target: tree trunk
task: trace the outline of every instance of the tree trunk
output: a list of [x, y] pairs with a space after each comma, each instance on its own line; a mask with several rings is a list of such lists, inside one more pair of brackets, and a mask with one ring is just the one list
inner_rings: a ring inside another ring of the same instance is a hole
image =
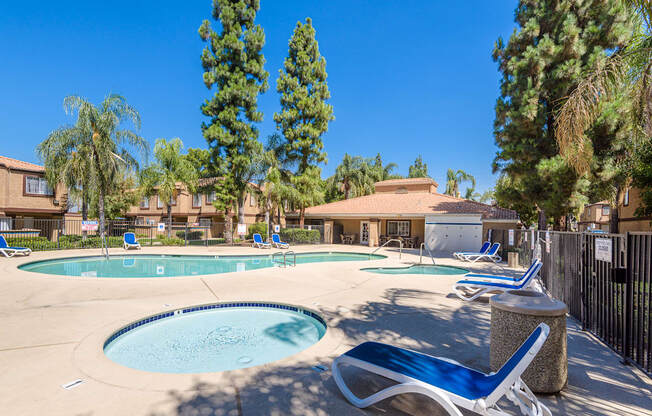
[[616, 198], [615, 203], [611, 203], [610, 214], [610, 233], [615, 233], [616, 235], [619, 231], [619, 221], [618, 204], [620, 200], [621, 192], [621, 187], [617, 185], [616, 192]]
[[281, 208], [280, 203], [277, 208], [277, 216], [278, 224], [281, 225]]
[[270, 235], [271, 237], [270, 222], [270, 212], [273, 208], [272, 204], [271, 199], [270, 197], [267, 197], [267, 199], [265, 207], [265, 218], [267, 233], [268, 239]]
[[349, 186], [348, 180], [345, 179], [343, 184], [344, 188], [344, 199], [347, 200], [349, 196], [350, 188], [350, 184]]
[[226, 208], [224, 213], [225, 221], [225, 228], [224, 233], [225, 241], [228, 245], [233, 243], [233, 218], [232, 213], [230, 208]]
[[166, 204], [167, 209], [168, 223], [167, 237], [170, 238], [171, 236], [172, 216], [172, 208], [170, 204]]
[[[85, 187], [82, 190], [82, 220], [84, 221], [88, 220], [88, 210], [87, 195], [87, 191]], [[84, 230], [83, 232], [82, 230], [82, 239], [86, 241], [88, 232]]]
[[538, 216], [538, 229], [541, 230], [547, 230], [547, 218], [545, 212], [541, 209], [539, 209]]
[[305, 218], [305, 207], [301, 207], [300, 210], [300, 215], [299, 224], [301, 229], [303, 229]]
[[244, 208], [245, 204], [245, 193], [238, 198], [238, 223], [240, 224], [244, 224], [245, 222], [245, 212]]
[[105, 241], [105, 227], [104, 198], [104, 190], [102, 186], [100, 186], [99, 193], [100, 191], [98, 205], [99, 214], [99, 218], [100, 224], [99, 223], [100, 236], [100, 240], [102, 244], [105, 242], [107, 243], [106, 246], [107, 253], [108, 253], [108, 242]]

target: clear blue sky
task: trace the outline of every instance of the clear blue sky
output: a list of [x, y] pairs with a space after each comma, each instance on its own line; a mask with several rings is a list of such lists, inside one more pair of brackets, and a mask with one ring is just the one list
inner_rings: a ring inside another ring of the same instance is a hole
[[[499, 75], [490, 53], [499, 34], [508, 38], [514, 28], [513, 13], [517, 1], [477, 2], [452, 2], [389, 0], [286, 0], [280, 1], [262, 0], [257, 20], [267, 34], [264, 50], [271, 87], [258, 101], [265, 118], [259, 126], [262, 140], [276, 129], [271, 115], [280, 108], [275, 84], [296, 21], [312, 17], [321, 52], [327, 61], [328, 81], [336, 118], [323, 138], [330, 162], [323, 169], [323, 177], [331, 175], [345, 152], [371, 157], [380, 151], [385, 161], [398, 163], [400, 174], [407, 174], [408, 168], [420, 152], [443, 193], [446, 168], [463, 169], [477, 177], [479, 192], [493, 186], [495, 179], [490, 167], [496, 150], [492, 133], [495, 101], [499, 92]], [[153, 144], [156, 138], [180, 137], [187, 147], [207, 147], [199, 129], [203, 119], [199, 106], [211, 93], [203, 84], [199, 55], [204, 46], [197, 33], [198, 26], [211, 12], [211, 0], [171, 1], [115, 1], [109, 2], [81, 1], [37, 1], [5, 3], [0, 14], [0, 41], [3, 60], [0, 71], [0, 154], [37, 163], [34, 148], [50, 131], [73, 120], [65, 116], [61, 102], [66, 95], [78, 94], [98, 103], [107, 93], [119, 93], [138, 109], [142, 118], [141, 134]]]

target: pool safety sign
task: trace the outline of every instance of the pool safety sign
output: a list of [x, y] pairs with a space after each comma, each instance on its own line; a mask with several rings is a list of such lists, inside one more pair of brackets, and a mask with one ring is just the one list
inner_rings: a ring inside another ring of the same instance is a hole
[[247, 232], [247, 228], [246, 224], [242, 224], [240, 222], [237, 226], [237, 234], [240, 235], [245, 235]]
[[546, 252], [549, 253], [550, 253], [551, 241], [550, 232], [548, 231], [546, 231]]
[[595, 259], [606, 262], [612, 262], [612, 240], [609, 238], [595, 238]]
[[275, 224], [274, 227], [274, 231], [275, 233], [279, 233], [280, 231], [280, 226], [279, 224]]
[[98, 225], [98, 221], [92, 220], [84, 220], [86, 221], [82, 221], [82, 226], [81, 224], [82, 231], [97, 231], [99, 227]]
[[514, 235], [515, 233], [513, 229], [510, 229], [508, 232], [508, 245], [513, 246], [514, 244]]
[[158, 223], [157, 227], [157, 231], [162, 232], [166, 231], [165, 230], [165, 223], [159, 222], [161, 223]]

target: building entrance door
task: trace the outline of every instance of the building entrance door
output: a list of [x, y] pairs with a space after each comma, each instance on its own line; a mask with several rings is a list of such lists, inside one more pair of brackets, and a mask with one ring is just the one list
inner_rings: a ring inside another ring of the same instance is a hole
[[369, 221], [361, 221], [360, 226], [360, 244], [363, 244], [368, 245], [369, 243]]

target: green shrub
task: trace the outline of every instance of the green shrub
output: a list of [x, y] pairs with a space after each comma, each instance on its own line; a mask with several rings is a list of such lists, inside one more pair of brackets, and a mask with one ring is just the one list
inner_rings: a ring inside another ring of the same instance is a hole
[[264, 222], [256, 222], [258, 223], [251, 224], [248, 228], [248, 234], [245, 239], [252, 239], [254, 233], [258, 233], [261, 234], [263, 241], [266, 241], [267, 237], [267, 224]]
[[280, 236], [281, 240], [290, 243], [319, 243], [321, 239], [321, 235], [319, 230], [311, 230], [295, 228], [285, 228], [280, 231]]

